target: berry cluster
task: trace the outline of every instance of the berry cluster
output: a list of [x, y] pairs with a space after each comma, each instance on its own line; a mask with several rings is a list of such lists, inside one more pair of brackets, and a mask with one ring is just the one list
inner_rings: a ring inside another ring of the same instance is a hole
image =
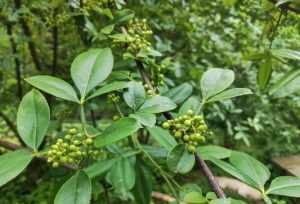
[[207, 135], [208, 129], [202, 116], [198, 115], [194, 115], [192, 110], [188, 110], [187, 114], [180, 116], [179, 117], [172, 120], [169, 120], [163, 123], [162, 126], [163, 128], [168, 129], [172, 132], [175, 138], [180, 141], [187, 144], [188, 150], [190, 153], [194, 153], [199, 143], [204, 142], [205, 142], [205, 136]]
[[110, 95], [109, 93], [107, 97], [110, 102], [115, 103], [119, 102], [120, 100], [120, 96], [116, 95], [115, 93], [111, 93]]
[[129, 43], [127, 48], [129, 52], [135, 54], [139, 53], [139, 51], [144, 49], [148, 50], [151, 45], [151, 43], [146, 39], [153, 34], [152, 30], [148, 27], [146, 18], [142, 20], [138, 19], [133, 19], [132, 21], [131, 19], [128, 25], [128, 29], [127, 31], [129, 36], [128, 39]]
[[99, 9], [110, 8], [115, 8], [116, 6], [115, 0], [86, 0], [84, 1], [83, 2], [83, 8], [81, 8], [85, 11], [95, 10]]
[[77, 165], [85, 158], [91, 158], [95, 159], [99, 156], [100, 152], [93, 147], [93, 138], [89, 137], [90, 136], [85, 136], [79, 132], [76, 128], [70, 128], [64, 138], [61, 138], [57, 139], [56, 143], [52, 145], [51, 146], [47, 153], [48, 158], [48, 162], [51, 163], [53, 167], [57, 167], [61, 164], [68, 164]]
[[144, 84], [144, 87], [148, 96], [154, 96], [158, 94], [156, 93], [155, 90], [152, 89], [148, 84]]

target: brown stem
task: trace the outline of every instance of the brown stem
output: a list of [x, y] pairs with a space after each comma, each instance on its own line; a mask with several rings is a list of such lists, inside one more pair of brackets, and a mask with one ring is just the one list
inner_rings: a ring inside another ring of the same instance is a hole
[[[28, 46], [31, 56], [33, 60], [34, 66], [35, 64], [36, 69], [40, 71], [41, 69], [41, 65], [39, 59], [37, 55], [37, 50], [34, 43], [32, 39], [32, 33], [30, 28], [27, 24], [23, 17], [21, 16], [19, 20], [20, 23], [24, 34], [29, 40], [28, 41]], [[16, 9], [20, 9], [21, 7], [21, 0], [15, 0], [15, 5]]]
[[18, 132], [16, 127], [12, 121], [11, 121], [7, 115], [0, 111], [0, 117], [5, 121], [8, 126], [12, 131], [18, 139], [20, 143], [24, 146], [25, 146], [25, 144], [21, 138], [21, 137]]
[[225, 194], [221, 188], [219, 184], [209, 168], [205, 162], [200, 156], [199, 154], [195, 153], [195, 157], [197, 164], [199, 168], [207, 178], [209, 182], [209, 183], [213, 190], [217, 195], [220, 198], [226, 198]]
[[[224, 198], [226, 197], [225, 194], [218, 183], [214, 176], [212, 172], [205, 162], [200, 156], [199, 154], [195, 154], [195, 158], [197, 162], [198, 167], [208, 179], [210, 185], [219, 198]], [[143, 65], [141, 61], [136, 60], [137, 67], [141, 75], [143, 81], [152, 89], [154, 89], [154, 88], [151, 83], [151, 81], [146, 72]], [[172, 119], [172, 115], [168, 112], [165, 112], [164, 115], [167, 119]]]
[[20, 101], [22, 98], [22, 92], [21, 75], [20, 62], [17, 55], [17, 46], [15, 41], [13, 37], [12, 24], [8, 22], [6, 24], [8, 36], [10, 41], [11, 47], [12, 52], [15, 63], [15, 69], [17, 84], [17, 95]]

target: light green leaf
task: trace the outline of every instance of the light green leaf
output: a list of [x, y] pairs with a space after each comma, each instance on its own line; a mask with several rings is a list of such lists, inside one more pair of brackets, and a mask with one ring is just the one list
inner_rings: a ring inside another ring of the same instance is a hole
[[246, 88], [233, 88], [224, 91], [208, 99], [207, 102], [223, 101], [226, 100], [239, 96], [245, 95], [252, 94], [252, 91], [250, 89]]
[[272, 86], [270, 90], [270, 94], [273, 95], [278, 98], [287, 96], [292, 94], [300, 90], [300, 70], [292, 70], [286, 74], [281, 78]]
[[106, 128], [102, 134], [97, 136], [95, 140], [95, 146], [100, 147], [105, 146], [109, 144], [111, 144], [125, 138], [131, 134], [132, 134], [137, 131], [140, 127], [138, 121], [137, 123], [136, 119], [130, 118], [126, 118], [126, 117], [120, 119], [107, 128]]
[[91, 182], [88, 176], [83, 171], [79, 171], [63, 184], [56, 195], [54, 202], [54, 204], [89, 204], [91, 199], [91, 190], [92, 192]]
[[133, 194], [135, 198], [136, 203], [141, 204], [150, 204], [151, 199], [152, 187], [152, 180], [151, 171], [149, 171], [143, 163], [139, 160], [137, 160], [137, 162], [135, 166], [135, 172], [136, 178], [135, 185], [133, 190]]
[[118, 160], [114, 158], [112, 159], [100, 160], [87, 167], [84, 171], [90, 178], [94, 178], [100, 176], [101, 176], [107, 172], [113, 165], [113, 164]]
[[152, 127], [154, 126], [156, 122], [156, 118], [155, 114], [149, 113], [140, 112], [136, 112], [136, 113], [130, 115], [130, 117], [134, 118], [140, 123], [145, 126]]
[[162, 146], [168, 150], [169, 151], [170, 151], [175, 147], [177, 143], [173, 136], [171, 135], [170, 135], [169, 131], [168, 131], [156, 126], [156, 127], [149, 128], [149, 126], [147, 129], [152, 137]]
[[197, 192], [193, 191], [195, 192], [190, 192], [185, 195], [183, 200], [185, 203], [192, 204], [200, 204], [207, 203], [205, 196], [204, 198], [203, 195], [199, 192]]
[[95, 91], [92, 95], [87, 98], [87, 100], [91, 99], [96, 97], [110, 92], [115, 91], [129, 87], [128, 86], [128, 82], [120, 81], [115, 81], [117, 82], [113, 82], [109, 84], [107, 84], [100, 88]]
[[233, 151], [231, 154], [230, 158], [230, 162], [233, 165], [244, 174], [251, 178], [256, 183], [256, 187], [261, 190], [262, 189], [264, 189], [264, 185], [266, 182], [270, 177], [270, 172], [268, 168], [263, 164], [249, 155], [245, 153]]
[[186, 100], [192, 93], [193, 91], [193, 87], [188, 83], [184, 83], [176, 87], [171, 89], [165, 93], [163, 95], [169, 98], [174, 102], [177, 104], [179, 104]]
[[50, 119], [50, 112], [48, 104], [44, 96], [40, 92], [36, 90], [32, 90], [32, 91], [26, 94], [23, 98], [19, 106], [17, 117], [17, 128], [20, 135], [23, 141], [30, 147], [36, 151], [41, 144], [46, 133], [49, 125]]
[[123, 195], [125, 194], [134, 187], [136, 178], [135, 171], [135, 165], [131, 164], [134, 163], [130, 161], [129, 158], [121, 158], [114, 164], [107, 176], [108, 177], [111, 184], [115, 189], [115, 190]]
[[83, 53], [77, 56], [73, 62], [71, 66], [71, 75], [74, 82], [80, 93], [83, 99], [88, 93], [91, 90], [98, 85], [108, 77], [112, 70], [113, 66], [113, 56], [110, 48], [106, 48], [104, 49], [93, 49]]
[[245, 174], [235, 167], [228, 163], [218, 159], [211, 157], [208, 160], [212, 162], [220, 168], [224, 170], [226, 172], [238, 179], [248, 184], [253, 187], [257, 186], [256, 185], [255, 181], [251, 178]]
[[50, 76], [42, 75], [38, 75], [40, 76], [35, 76], [28, 78], [24, 80], [33, 86], [47, 93], [57, 97], [60, 98], [70, 101], [74, 102], [79, 103], [79, 100], [75, 91], [71, 85], [62, 79]]
[[175, 173], [185, 174], [189, 172], [193, 168], [195, 163], [195, 159], [194, 155], [188, 152], [185, 144], [180, 144], [176, 146], [169, 152], [167, 159], [167, 165], [169, 169]]
[[268, 57], [265, 61], [261, 63], [259, 69], [257, 77], [257, 82], [259, 86], [260, 89], [263, 90], [265, 89], [269, 82], [272, 74], [272, 58], [270, 57]]
[[274, 49], [270, 51], [273, 53], [272, 54], [276, 57], [289, 59], [296, 60], [300, 60], [300, 51], [293, 50], [287, 49]]
[[213, 68], [211, 69], [210, 69], [204, 73], [201, 79], [201, 88], [202, 94], [204, 99], [207, 99], [221, 92], [227, 88], [233, 83], [234, 79], [234, 72], [231, 70], [217, 68]]
[[285, 176], [280, 176], [282, 177], [278, 177], [273, 180], [269, 188], [266, 193], [267, 194], [279, 195], [283, 196], [294, 197], [300, 197], [300, 179], [299, 177]]
[[197, 150], [203, 159], [209, 159], [211, 157], [219, 159], [224, 159], [230, 157], [232, 151], [223, 147], [219, 146], [212, 145], [208, 145], [206, 146], [200, 146]]
[[18, 151], [9, 152], [0, 156], [0, 162], [1, 166], [0, 167], [0, 187], [2, 186], [20, 174], [28, 165], [33, 158], [31, 154], [28, 151], [24, 150], [16, 150]]
[[123, 94], [124, 99], [127, 105], [133, 109], [134, 110], [136, 110], [144, 103], [146, 96], [144, 88], [141, 82], [131, 81], [128, 85], [128, 91]]
[[200, 107], [201, 106], [200, 99], [196, 98], [198, 97], [192, 96], [194, 97], [191, 97], [183, 103], [179, 110], [179, 114], [181, 115], [186, 114], [188, 110], [190, 110], [197, 111]]
[[139, 110], [141, 112], [153, 113], [157, 113], [166, 112], [172, 110], [176, 108], [176, 104], [173, 101], [166, 97], [162, 96], [155, 96], [145, 101], [145, 103], [143, 104]]

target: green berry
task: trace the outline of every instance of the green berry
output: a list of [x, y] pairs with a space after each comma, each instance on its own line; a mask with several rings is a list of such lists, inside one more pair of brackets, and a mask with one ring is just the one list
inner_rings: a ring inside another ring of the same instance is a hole
[[184, 123], [186, 126], [190, 126], [192, 124], [191, 120], [185, 120]]
[[68, 134], [64, 137], [69, 140], [73, 137], [72, 136]]
[[175, 133], [175, 137], [178, 138], [180, 138], [182, 136], [182, 132], [180, 131], [176, 131]]
[[88, 138], [84, 141], [89, 145], [93, 143], [93, 140], [91, 138]]
[[195, 153], [196, 149], [197, 148], [193, 145], [188, 145], [188, 151], [191, 153]]
[[184, 135], [183, 140], [185, 141], [189, 141], [190, 138], [189, 135]]
[[188, 115], [192, 115], [193, 114], [193, 110], [189, 109], [187, 112]]
[[57, 162], [53, 162], [52, 166], [55, 168], [59, 166], [59, 163]]
[[162, 127], [166, 129], [170, 128], [170, 124], [168, 122], [164, 122], [162, 126]]
[[72, 134], [76, 134], [77, 132], [76, 128], [73, 128], [69, 130], [69, 133]]

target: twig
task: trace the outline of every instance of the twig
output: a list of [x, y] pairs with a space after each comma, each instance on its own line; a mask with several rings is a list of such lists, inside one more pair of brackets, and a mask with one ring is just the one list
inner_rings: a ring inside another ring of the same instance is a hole
[[[283, 9], [285, 9], [293, 12], [297, 14], [300, 14], [300, 9], [296, 8], [290, 6], [289, 3], [285, 3], [287, 4], [282, 4], [280, 7]], [[275, 4], [279, 1], [276, 0], [268, 0], [272, 3]]]
[[[207, 178], [213, 190], [217, 195], [220, 198], [224, 198], [226, 197], [225, 194], [219, 185], [212, 172], [209, 168], [205, 162], [200, 156], [199, 154], [195, 153], [195, 158], [197, 162], [198, 167], [203, 173]], [[140, 61], [136, 60], [137, 67], [141, 75], [143, 81], [153, 90], [154, 90], [153, 85], [152, 87], [151, 81], [146, 72], [145, 71], [143, 64]], [[165, 112], [164, 115], [167, 119], [172, 119], [172, 115], [168, 112]]]
[[269, 49], [273, 48], [272, 47], [273, 42], [275, 38], [276, 34], [277, 31], [281, 21], [283, 13], [283, 9], [282, 11], [281, 9], [280, 14], [278, 18], [275, 26], [273, 30], [272, 31], [272, 36], [271, 34]]
[[[25, 36], [29, 39], [28, 42], [28, 46], [31, 56], [33, 60], [34, 66], [35, 64], [36, 69], [40, 71], [41, 69], [41, 67], [39, 59], [37, 55], [37, 53], [35, 45], [32, 39], [32, 33], [29, 26], [27, 24], [23, 17], [21, 16], [19, 20], [20, 23]], [[20, 9], [21, 7], [21, 0], [15, 0], [15, 7], [16, 9]]]
[[12, 26], [13, 25], [9, 22], [7, 22], [6, 25], [7, 29], [7, 33], [8, 33], [11, 46], [11, 48], [13, 56], [15, 63], [15, 69], [17, 84], [17, 95], [20, 101], [22, 98], [22, 90], [21, 77], [20, 60], [18, 59], [17, 52], [17, 46], [15, 41], [13, 37]]

